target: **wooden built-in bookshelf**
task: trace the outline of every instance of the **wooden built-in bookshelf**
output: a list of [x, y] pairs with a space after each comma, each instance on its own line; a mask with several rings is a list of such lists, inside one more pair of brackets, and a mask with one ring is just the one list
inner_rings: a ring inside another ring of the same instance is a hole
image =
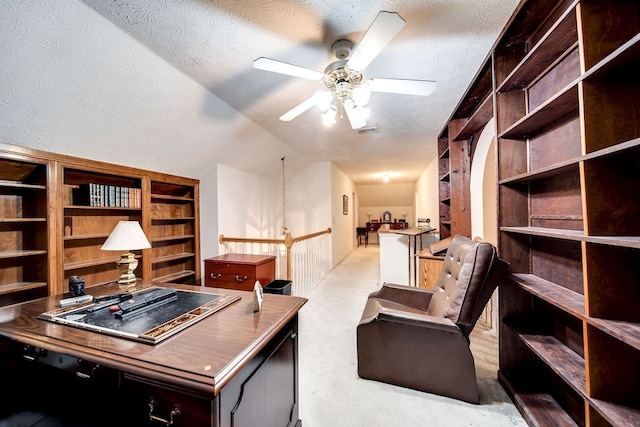
[[[499, 254], [511, 264], [511, 273], [500, 286], [500, 381], [530, 425], [627, 426], [640, 425], [640, 260], [640, 26], [640, 3], [627, 0], [522, 0], [489, 55], [497, 145]], [[460, 115], [457, 110], [447, 125], [448, 137], [465, 138], [486, 120], [486, 113]], [[482, 70], [459, 105], [473, 101], [468, 95], [485, 80]], [[460, 177], [450, 174], [451, 185]], [[452, 193], [451, 210], [456, 210]]]
[[69, 275], [83, 276], [88, 287], [117, 280], [119, 274], [115, 266], [120, 254], [100, 249], [119, 221], [139, 221], [153, 248], [135, 252], [140, 264], [134, 273], [142, 279], [200, 285], [198, 205], [198, 180], [13, 146], [0, 143], [0, 306], [48, 295], [66, 292]]

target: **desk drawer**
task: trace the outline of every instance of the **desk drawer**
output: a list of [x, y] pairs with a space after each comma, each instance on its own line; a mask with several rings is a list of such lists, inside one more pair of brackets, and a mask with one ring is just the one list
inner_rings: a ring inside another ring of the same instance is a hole
[[152, 380], [125, 373], [122, 383], [122, 387], [126, 403], [126, 417], [123, 417], [124, 425], [157, 427], [170, 425], [176, 427], [209, 427], [217, 425], [217, 408], [212, 399], [197, 395], [170, 385], [165, 385]]
[[205, 272], [206, 278], [205, 285], [209, 287], [215, 287], [236, 289], [243, 290], [252, 290], [256, 280], [256, 268], [252, 265], [246, 265], [227, 263], [205, 262]]

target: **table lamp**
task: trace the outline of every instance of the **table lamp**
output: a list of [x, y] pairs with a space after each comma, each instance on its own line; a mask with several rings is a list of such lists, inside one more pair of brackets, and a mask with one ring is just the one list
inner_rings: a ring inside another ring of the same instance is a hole
[[121, 274], [117, 282], [121, 285], [134, 285], [137, 280], [133, 272], [138, 265], [138, 261], [135, 257], [135, 254], [130, 252], [133, 250], [146, 249], [151, 247], [138, 221], [120, 221], [102, 246], [100, 250], [113, 251], [124, 251], [121, 256], [120, 260], [116, 263], [117, 267]]

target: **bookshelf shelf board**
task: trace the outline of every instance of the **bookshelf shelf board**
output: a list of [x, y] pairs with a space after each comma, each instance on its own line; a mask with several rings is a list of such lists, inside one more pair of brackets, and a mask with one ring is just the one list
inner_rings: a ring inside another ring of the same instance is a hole
[[152, 264], [156, 264], [177, 260], [191, 258], [195, 256], [195, 253], [188, 252], [184, 252], [184, 253], [173, 254], [165, 256], [157, 257], [152, 260]]
[[152, 194], [151, 196], [151, 200], [154, 201], [164, 201], [185, 202], [192, 202], [195, 200], [191, 197], [174, 196], [168, 195]]
[[557, 307], [562, 310], [582, 319], [585, 319], [585, 304], [583, 295], [531, 274], [516, 273], [512, 273], [507, 278], [515, 283], [521, 288], [527, 291], [533, 295]]
[[170, 283], [170, 282], [195, 275], [195, 271], [191, 270], [182, 270], [182, 271], [159, 277], [153, 279], [153, 281], [163, 283]]
[[568, 85], [562, 90], [537, 108], [530, 112], [507, 129], [500, 136], [500, 138], [513, 139], [526, 139], [534, 136], [572, 113], [577, 115], [578, 109], [578, 91], [577, 80]]
[[32, 218], [0, 218], [0, 223], [35, 223], [46, 222], [47, 220], [46, 218], [36, 217]]
[[26, 183], [16, 181], [0, 180], [0, 188], [11, 188], [22, 189], [41, 190], [45, 190], [47, 189], [46, 185], [42, 185]]
[[590, 398], [589, 401], [592, 406], [597, 409], [600, 414], [612, 425], [617, 426], [624, 426], [622, 425], [635, 426], [640, 425], [640, 410], [617, 404], [601, 400]]
[[20, 250], [16, 251], [12, 251], [0, 252], [0, 259], [4, 259], [19, 258], [23, 257], [43, 255], [47, 254], [47, 250]]
[[637, 58], [640, 57], [640, 33], [638, 33], [613, 52], [589, 69], [582, 77], [583, 80], [599, 77], [615, 69], [618, 69], [630, 64], [637, 62]]
[[139, 212], [143, 209], [139, 208], [125, 207], [107, 207], [93, 206], [71, 205], [66, 205], [63, 209], [70, 210], [92, 210], [115, 211], [130, 211]]
[[[540, 76], [544, 71], [548, 67], [555, 63], [558, 59], [563, 57], [563, 53], [571, 50], [577, 46], [577, 40], [578, 36], [577, 32], [575, 7], [569, 7], [560, 18], [546, 33], [536, 45], [532, 47], [528, 53], [499, 86], [498, 92], [504, 92], [516, 89], [522, 89], [528, 86]], [[578, 4], [577, 0], [574, 4]]]
[[480, 105], [465, 124], [460, 130], [456, 136], [452, 136], [452, 140], [465, 140], [470, 138], [474, 134], [484, 127], [493, 116], [493, 95], [489, 94]]
[[7, 284], [0, 286], [0, 295], [8, 294], [18, 292], [34, 289], [43, 288], [47, 286], [47, 282], [19, 282], [15, 283]]
[[634, 348], [640, 351], [640, 324], [636, 323], [621, 321], [601, 319], [591, 317], [586, 320], [587, 322], [595, 327]]
[[194, 238], [194, 235], [173, 235], [169, 236], [161, 236], [152, 238], [151, 241], [152, 243], [169, 241], [178, 240], [184, 240]]
[[68, 236], [64, 236], [64, 241], [79, 240], [103, 239], [107, 238], [110, 234], [111, 233], [101, 233], [97, 234], [77, 235]]
[[156, 218], [152, 218], [152, 223], [157, 222], [179, 222], [192, 221], [196, 219], [193, 217], [158, 217]]
[[635, 139], [623, 142], [610, 147], [598, 150], [588, 154], [551, 165], [547, 167], [517, 175], [509, 178], [498, 181], [502, 185], [528, 183], [536, 180], [540, 180], [570, 172], [575, 172], [579, 171], [579, 163], [619, 155], [624, 155], [633, 151], [640, 150], [640, 137]]
[[585, 365], [584, 359], [563, 344], [557, 339], [550, 335], [521, 333], [515, 329], [516, 333], [521, 340], [557, 374], [577, 392], [584, 398], [587, 396], [586, 386]]
[[[110, 264], [114, 264], [114, 270], [116, 262], [121, 258], [119, 256], [111, 257], [87, 260], [76, 262], [64, 263], [64, 270], [67, 271], [74, 270], [91, 267]], [[136, 255], [135, 258], [140, 260], [141, 256], [140, 255]]]
[[566, 427], [578, 427], [578, 424], [568, 415], [551, 395], [547, 393], [538, 392], [534, 392], [519, 390], [500, 370], [498, 374], [499, 381], [503, 386], [514, 402], [516, 406], [531, 425], [552, 425]]
[[583, 231], [578, 230], [560, 229], [533, 227], [500, 227], [500, 230], [504, 232], [553, 238], [576, 241], [581, 241], [605, 245], [623, 247], [636, 249], [640, 249], [640, 236], [601, 236], [593, 235], [585, 236]]

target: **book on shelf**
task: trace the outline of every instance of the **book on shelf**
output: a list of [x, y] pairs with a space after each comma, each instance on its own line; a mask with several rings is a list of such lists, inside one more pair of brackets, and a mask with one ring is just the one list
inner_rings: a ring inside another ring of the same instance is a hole
[[141, 189], [116, 186], [93, 183], [76, 185], [72, 189], [72, 199], [73, 205], [79, 206], [102, 207], [141, 208]]

